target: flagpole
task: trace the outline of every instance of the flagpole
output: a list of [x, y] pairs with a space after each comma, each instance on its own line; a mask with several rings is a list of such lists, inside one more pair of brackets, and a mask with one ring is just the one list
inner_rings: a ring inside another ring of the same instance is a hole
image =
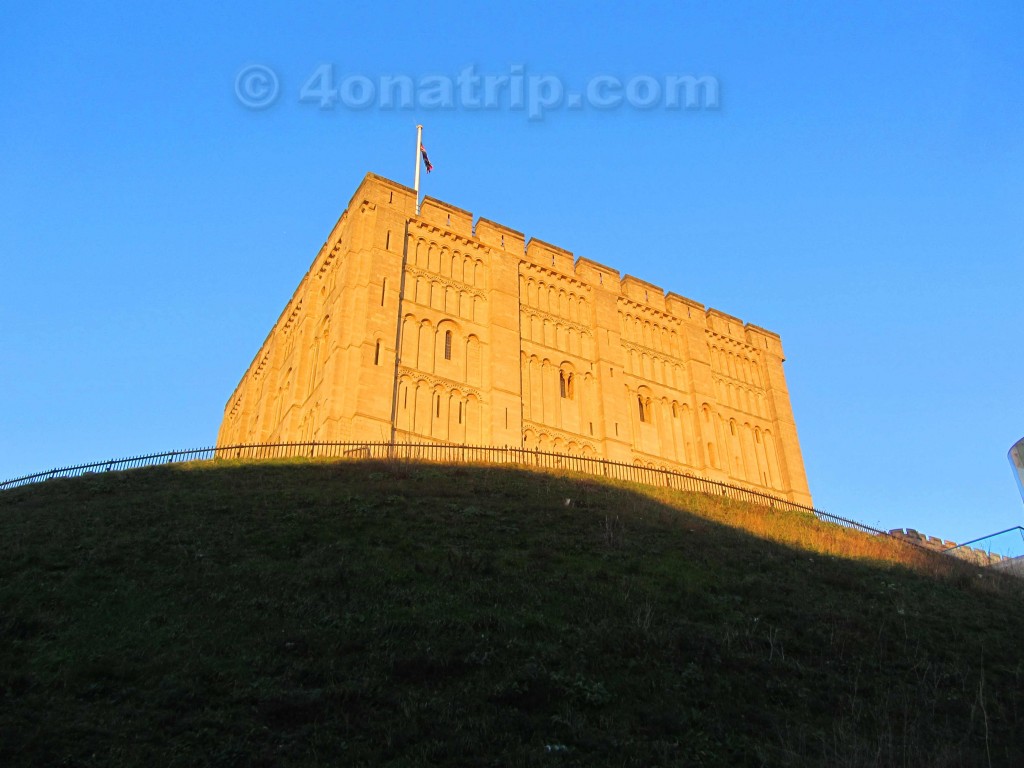
[[422, 138], [423, 126], [417, 125], [416, 161], [414, 180], [414, 188], [416, 195], [416, 215], [418, 216], [420, 212], [420, 199], [419, 195], [420, 185], [420, 167], [422, 162], [421, 157]]

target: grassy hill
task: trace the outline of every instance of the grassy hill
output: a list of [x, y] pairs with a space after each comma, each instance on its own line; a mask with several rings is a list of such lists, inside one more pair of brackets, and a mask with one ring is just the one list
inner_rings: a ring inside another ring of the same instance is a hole
[[292, 461], [254, 464], [203, 463], [56, 480], [0, 493], [0, 761], [3, 765], [648, 766], [1024, 766], [1024, 601], [1020, 582], [890, 541], [879, 541], [792, 513], [772, 512], [714, 498], [504, 468]]

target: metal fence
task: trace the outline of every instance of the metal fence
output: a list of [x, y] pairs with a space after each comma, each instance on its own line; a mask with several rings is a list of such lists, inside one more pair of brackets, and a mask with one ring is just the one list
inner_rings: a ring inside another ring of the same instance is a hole
[[589, 457], [510, 447], [475, 446], [428, 443], [307, 442], [293, 443], [250, 444], [166, 452], [57, 468], [0, 482], [0, 491], [57, 478], [75, 477], [92, 473], [124, 470], [148, 466], [196, 461], [238, 459], [254, 460], [291, 458], [366, 459], [512, 465], [573, 472], [677, 490], [725, 497], [774, 509], [806, 512], [823, 521], [870, 534], [896, 538], [884, 531], [773, 495], [726, 483], [672, 470]]

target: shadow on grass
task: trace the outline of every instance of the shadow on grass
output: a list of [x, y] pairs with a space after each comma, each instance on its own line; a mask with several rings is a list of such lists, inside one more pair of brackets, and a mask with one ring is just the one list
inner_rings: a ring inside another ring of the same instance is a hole
[[791, 513], [775, 513], [720, 499], [507, 468], [293, 460], [260, 464], [204, 463], [60, 480], [0, 493], [0, 759], [6, 764], [393, 765], [1012, 765], [1024, 760], [1021, 741], [1024, 683], [1017, 641], [1024, 629], [1018, 583], [900, 545], [886, 550], [865, 537]]

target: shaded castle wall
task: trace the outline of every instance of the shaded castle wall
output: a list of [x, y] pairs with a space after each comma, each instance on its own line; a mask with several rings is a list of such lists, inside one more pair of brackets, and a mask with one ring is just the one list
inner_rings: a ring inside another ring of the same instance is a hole
[[373, 441], [400, 440], [505, 445], [575, 453], [686, 471], [779, 494], [799, 503], [811, 503], [782, 365], [783, 351], [778, 335], [613, 269], [485, 219], [428, 196], [416, 217], [413, 190], [369, 173], [360, 186], [226, 406], [217, 444], [285, 441]]

